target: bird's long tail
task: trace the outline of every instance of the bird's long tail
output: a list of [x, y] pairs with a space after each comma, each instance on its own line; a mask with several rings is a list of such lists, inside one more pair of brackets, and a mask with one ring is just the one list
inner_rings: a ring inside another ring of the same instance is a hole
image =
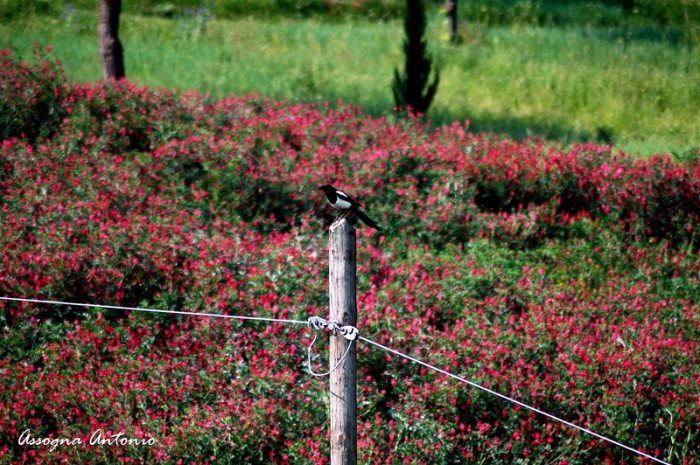
[[373, 220], [368, 217], [365, 213], [358, 209], [354, 209], [354, 212], [357, 217], [364, 223], [368, 226], [377, 230], [380, 231], [382, 230]]

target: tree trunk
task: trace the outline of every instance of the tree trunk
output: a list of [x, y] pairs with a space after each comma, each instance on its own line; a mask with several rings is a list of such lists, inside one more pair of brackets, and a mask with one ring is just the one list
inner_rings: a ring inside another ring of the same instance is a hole
[[121, 0], [100, 0], [100, 4], [98, 30], [100, 50], [104, 79], [107, 80], [113, 79], [118, 80], [125, 77], [125, 73], [123, 57], [123, 49], [120, 41], [118, 37], [119, 21], [119, 17], [121, 8]]
[[450, 40], [453, 45], [457, 43], [457, 39], [458, 17], [457, 0], [445, 0], [445, 4], [446, 14], [448, 22], [448, 31]]

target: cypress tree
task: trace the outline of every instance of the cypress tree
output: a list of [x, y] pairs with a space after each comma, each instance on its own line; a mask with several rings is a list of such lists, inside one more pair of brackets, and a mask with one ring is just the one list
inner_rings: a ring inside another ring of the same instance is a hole
[[426, 113], [436, 93], [439, 81], [439, 71], [436, 67], [433, 81], [429, 85], [429, 81], [432, 65], [432, 58], [427, 51], [427, 42], [424, 37], [427, 23], [424, 0], [407, 0], [407, 7], [404, 20], [404, 27], [406, 36], [403, 47], [406, 61], [403, 75], [399, 74], [398, 66], [395, 70], [392, 88], [396, 106], [405, 108], [409, 105], [414, 112]]

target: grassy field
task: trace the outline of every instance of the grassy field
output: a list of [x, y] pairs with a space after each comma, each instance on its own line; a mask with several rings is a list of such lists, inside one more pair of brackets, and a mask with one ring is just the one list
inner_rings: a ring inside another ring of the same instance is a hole
[[[462, 44], [453, 49], [446, 41], [443, 17], [436, 11], [432, 16], [428, 40], [442, 71], [440, 88], [428, 116], [437, 125], [470, 119], [472, 131], [504, 133], [516, 138], [538, 135], [565, 144], [575, 141], [612, 142], [616, 148], [645, 155], [667, 151], [685, 157], [700, 145], [700, 46], [676, 30], [653, 25], [609, 27], [471, 23], [462, 25]], [[311, 18], [211, 19], [203, 28], [190, 23], [188, 34], [180, 20], [124, 13], [121, 36], [125, 46], [127, 78], [139, 84], [205, 92], [216, 98], [231, 94], [259, 93], [273, 99], [320, 102], [341, 100], [357, 104], [372, 114], [389, 113], [393, 106], [390, 87], [394, 67], [401, 64], [402, 23], [398, 20], [375, 22], [358, 19], [337, 22]], [[29, 57], [33, 41], [52, 45], [71, 79], [91, 82], [101, 77], [96, 34], [96, 14], [83, 10], [68, 12], [64, 8], [61, 19], [56, 12], [10, 21], [0, 26], [0, 46]]]

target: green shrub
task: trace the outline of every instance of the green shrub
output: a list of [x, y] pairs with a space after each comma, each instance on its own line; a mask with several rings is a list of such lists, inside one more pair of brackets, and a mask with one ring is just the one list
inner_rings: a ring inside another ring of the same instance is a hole
[[[405, 64], [404, 73], [400, 74], [398, 68], [395, 68], [392, 89], [396, 106], [405, 109], [409, 108], [418, 113], [425, 114], [433, 101], [439, 82], [439, 69], [433, 66], [433, 59], [427, 51], [427, 41], [424, 36], [426, 31], [427, 23], [424, 0], [407, 0], [407, 7], [404, 21], [405, 39], [403, 47], [405, 58]], [[435, 73], [431, 84], [430, 81], [431, 72]]]

